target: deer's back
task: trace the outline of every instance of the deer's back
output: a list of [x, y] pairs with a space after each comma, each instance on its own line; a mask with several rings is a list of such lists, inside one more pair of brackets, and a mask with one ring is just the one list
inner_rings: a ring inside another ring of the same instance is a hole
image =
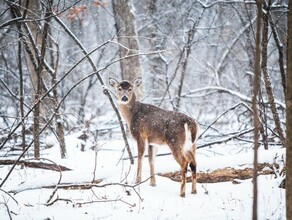
[[148, 139], [149, 143], [161, 145], [167, 144], [168, 145], [171, 143], [179, 144], [184, 142], [184, 138], [185, 126], [186, 123], [191, 132], [192, 136], [192, 142], [196, 141], [198, 129], [197, 124], [194, 119], [188, 116], [181, 113], [165, 110], [152, 105], [151, 105], [138, 102], [133, 110], [133, 115], [131, 121], [130, 129], [133, 137], [137, 140], [140, 138], [144, 139]]

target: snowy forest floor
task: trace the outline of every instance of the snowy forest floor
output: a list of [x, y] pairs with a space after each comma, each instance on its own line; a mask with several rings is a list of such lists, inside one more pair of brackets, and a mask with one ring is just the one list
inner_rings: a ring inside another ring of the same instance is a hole
[[[190, 193], [190, 184], [187, 184], [186, 198], [180, 198], [179, 193], [180, 186], [179, 166], [171, 155], [156, 157], [157, 186], [152, 188], [149, 184], [149, 168], [147, 158], [144, 159], [142, 177], [144, 181], [139, 185], [135, 185], [136, 164], [130, 165], [129, 160], [122, 159], [127, 157], [122, 140], [98, 142], [97, 151], [85, 147], [85, 152], [80, 150], [81, 141], [76, 135], [66, 136], [68, 155], [67, 159], [61, 159], [58, 147], [56, 146], [42, 151], [42, 157], [51, 160], [55, 163], [66, 167], [72, 170], [60, 172], [44, 169], [17, 166], [2, 188], [0, 199], [0, 213], [1, 219], [114, 219], [242, 219], [250, 219], [252, 212], [252, 180], [250, 176], [253, 160], [253, 152], [251, 146], [238, 146], [234, 144], [224, 144], [197, 150], [198, 180], [197, 188], [198, 192], [195, 196]], [[282, 179], [277, 173], [283, 166], [284, 148], [272, 147], [269, 151], [260, 149], [259, 154], [260, 169], [263, 175], [258, 177], [259, 193], [259, 219], [285, 219], [285, 190], [278, 187]], [[12, 165], [0, 165], [0, 181], [2, 181], [10, 169]], [[129, 141], [135, 156], [136, 150], [134, 141]], [[0, 154], [0, 159], [17, 159], [12, 156], [6, 157]], [[169, 153], [168, 149], [160, 149], [157, 153]], [[10, 192], [14, 199], [8, 196], [6, 192]], [[47, 141], [53, 141], [49, 137]], [[42, 161], [48, 163], [47, 159]]]

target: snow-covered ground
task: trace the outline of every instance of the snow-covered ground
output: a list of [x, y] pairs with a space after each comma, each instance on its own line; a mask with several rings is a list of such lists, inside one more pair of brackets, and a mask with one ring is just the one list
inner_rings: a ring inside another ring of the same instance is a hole
[[[90, 182], [94, 179], [103, 179], [99, 185], [114, 183], [105, 187], [96, 187], [85, 190], [67, 190], [59, 189], [50, 201], [60, 200], [48, 206], [46, 204], [55, 189], [40, 187], [59, 183], [60, 172], [28, 168], [22, 168], [18, 165], [2, 188], [5, 192], [15, 192], [14, 196], [15, 201], [4, 192], [0, 190], [0, 220], [13, 219], [133, 219], [241, 219], [251, 219], [252, 211], [252, 179], [245, 180], [235, 185], [230, 182], [220, 183], [206, 183], [197, 185], [198, 193], [194, 195], [190, 193], [190, 184], [187, 185], [186, 198], [180, 198], [179, 193], [180, 184], [164, 177], [157, 176], [157, 187], [151, 187], [148, 181], [134, 188], [127, 185], [134, 185], [136, 165], [130, 167], [129, 160], [121, 160], [122, 156], [127, 158], [127, 153], [122, 154], [124, 147], [123, 141], [118, 140], [98, 142], [98, 151], [87, 149], [83, 153], [77, 145], [80, 141], [76, 135], [66, 137], [68, 154], [68, 159], [60, 159], [58, 147], [54, 147], [43, 151], [41, 156], [52, 160], [58, 164], [66, 166], [73, 170], [62, 172], [61, 183], [75, 183]], [[198, 171], [208, 172], [218, 168], [230, 167], [241, 168], [252, 165], [253, 153], [250, 147], [241, 147], [234, 145], [221, 145], [210, 148], [205, 148], [197, 150]], [[281, 179], [270, 175], [258, 177], [259, 185], [259, 219], [285, 219], [285, 190], [278, 188]], [[156, 158], [156, 173], [180, 170], [179, 166], [170, 155]], [[284, 149], [276, 148], [266, 151], [261, 149], [259, 153], [259, 161], [272, 163], [274, 159], [280, 160], [285, 153]], [[149, 168], [147, 158], [144, 159], [143, 178], [145, 181], [149, 176]], [[11, 166], [0, 166], [0, 181], [4, 179]], [[136, 155], [135, 142], [130, 140], [132, 150]], [[167, 148], [158, 151], [158, 153], [168, 152]]]

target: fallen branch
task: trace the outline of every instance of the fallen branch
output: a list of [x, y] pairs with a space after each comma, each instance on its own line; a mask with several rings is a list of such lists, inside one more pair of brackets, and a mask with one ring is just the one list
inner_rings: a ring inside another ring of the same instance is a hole
[[[237, 169], [230, 167], [225, 167], [227, 168], [217, 169], [209, 173], [210, 172], [198, 172], [197, 175], [197, 182], [200, 183], [210, 183], [227, 182], [231, 181], [235, 184], [239, 184], [241, 182], [237, 180], [242, 180], [251, 179], [253, 176], [253, 168], [248, 168], [248, 167], [241, 169]], [[258, 164], [258, 168], [259, 172], [258, 175], [275, 175], [275, 173], [273, 169], [274, 164], [264, 163], [260, 163], [262, 164]], [[160, 176], [166, 177], [174, 181], [179, 182], [181, 181], [181, 174], [180, 170], [175, 172], [161, 173], [157, 174]], [[187, 182], [191, 182], [191, 177], [187, 177]], [[276, 166], [279, 167], [278, 163]]]
[[[91, 189], [94, 187], [98, 187], [98, 188], [110, 186], [121, 186], [126, 188], [132, 188], [138, 196], [141, 202], [143, 200], [140, 195], [135, 188], [136, 187], [144, 183], [149, 180], [151, 176], [150, 177], [143, 181], [139, 183], [132, 185], [120, 183], [108, 183], [100, 185], [97, 185], [103, 180], [95, 180], [91, 182], [80, 183], [72, 184], [60, 184], [56, 185], [44, 186], [41, 188], [55, 188], [54, 193], [59, 189], [74, 190], [86, 190]], [[119, 199], [115, 199], [117, 200], [103, 200], [93, 201], [81, 203], [76, 203], [76, 205], [80, 206], [83, 204], [93, 203], [102, 202], [119, 201], [127, 204], [133, 207], [136, 206], [128, 203], [123, 200]], [[55, 202], [60, 201], [64, 201], [74, 203], [70, 200], [66, 199], [61, 199], [58, 197], [54, 200], [50, 202], [53, 196], [50, 196], [50, 198], [46, 204], [44, 205], [48, 206], [52, 206]]]
[[[50, 185], [40, 187], [42, 188], [48, 188], [46, 189], [54, 188], [58, 189], [73, 190], [85, 190], [92, 189], [94, 187], [102, 187], [108, 184], [101, 185], [97, 185], [101, 182], [102, 182], [102, 179], [98, 179], [100, 180], [95, 180], [94, 182], [90, 182], [76, 183], [63, 183], [56, 185]], [[109, 183], [108, 185], [110, 185]]]
[[98, 185], [96, 185], [102, 181], [103, 180], [96, 180], [92, 182], [74, 183], [59, 183], [60, 181], [60, 179], [58, 183], [59, 184], [55, 184], [36, 186], [25, 188], [14, 190], [10, 190], [9, 193], [17, 194], [22, 192], [27, 191], [43, 189], [54, 189], [49, 199], [48, 198], [48, 202], [51, 200], [57, 191], [58, 189], [73, 190], [86, 190], [90, 189], [94, 187], [98, 187]]
[[74, 206], [81, 207], [83, 205], [95, 203], [99, 203], [114, 202], [121, 202], [126, 204], [132, 207], [134, 207], [136, 206], [135, 202], [134, 204], [131, 204], [119, 198], [115, 199], [110, 199], [102, 198], [101, 200], [97, 200], [84, 202], [79, 202], [75, 203], [75, 202], [69, 199], [66, 199], [57, 197], [56, 199], [49, 203], [45, 204], [47, 206], [51, 206], [55, 203], [59, 201], [63, 201], [67, 203], [71, 203]]
[[8, 192], [11, 193], [16, 194], [24, 191], [42, 189], [54, 189], [53, 193], [48, 200], [49, 201], [45, 204], [49, 204], [54, 203], [54, 200], [50, 202], [57, 191], [58, 189], [73, 190], [88, 190], [94, 188], [101, 188], [111, 186], [119, 186], [127, 188], [132, 188], [138, 196], [141, 202], [143, 200], [140, 195], [135, 188], [140, 185], [148, 181], [151, 177], [151, 176], [139, 183], [137, 183], [133, 185], [121, 183], [107, 183], [99, 185], [100, 182], [102, 182], [102, 179], [95, 180], [91, 182], [73, 183], [63, 183], [59, 184], [47, 185], [32, 187], [19, 190], [12, 190]]
[[64, 166], [53, 164], [46, 163], [42, 162], [36, 162], [23, 160], [15, 161], [17, 160], [12, 160], [6, 159], [8, 160], [0, 160], [0, 165], [11, 165], [15, 164], [27, 167], [39, 169], [43, 169], [55, 171], [69, 171], [72, 170]]
[[119, 186], [131, 188], [134, 188], [148, 181], [151, 177], [151, 176], [139, 183], [137, 183], [133, 185], [121, 183], [107, 183], [99, 185], [100, 182], [102, 182], [102, 179], [95, 180], [91, 182], [75, 183], [63, 183], [56, 185], [51, 185], [43, 186], [40, 188], [53, 188], [57, 187], [59, 189], [75, 190], [86, 189], [84, 190], [95, 188], [93, 187], [100, 188], [110, 186]]

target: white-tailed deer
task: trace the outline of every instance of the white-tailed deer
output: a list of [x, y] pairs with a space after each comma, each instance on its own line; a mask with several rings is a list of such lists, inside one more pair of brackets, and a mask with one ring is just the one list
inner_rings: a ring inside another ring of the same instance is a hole
[[136, 100], [135, 89], [142, 83], [142, 79], [138, 78], [131, 82], [125, 80], [120, 82], [112, 78], [109, 78], [109, 84], [115, 88], [120, 110], [132, 135], [137, 142], [138, 150], [138, 161], [136, 183], [141, 182], [141, 175], [142, 163], [144, 156], [145, 150], [148, 146], [148, 152], [151, 176], [150, 185], [155, 187], [156, 183], [154, 165], [156, 153], [156, 147], [163, 145], [167, 145], [170, 149], [175, 159], [181, 167], [182, 178], [181, 183], [180, 196], [185, 197], [186, 179], [186, 175], [189, 164], [192, 172], [192, 193], [196, 194], [196, 159], [195, 161], [196, 143], [199, 132], [199, 127], [195, 120], [188, 116], [181, 113], [164, 110], [149, 104], [142, 103]]

